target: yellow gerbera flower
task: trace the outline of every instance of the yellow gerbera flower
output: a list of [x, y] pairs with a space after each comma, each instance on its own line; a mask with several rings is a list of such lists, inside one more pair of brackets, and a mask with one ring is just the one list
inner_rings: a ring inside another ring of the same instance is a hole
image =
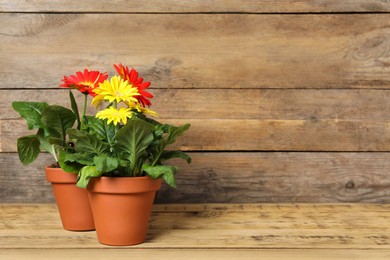
[[140, 112], [141, 112], [146, 115], [149, 115], [154, 117], [158, 117], [157, 113], [156, 112], [149, 109], [141, 106], [140, 105], [135, 108]]
[[137, 102], [136, 96], [140, 95], [137, 88], [135, 87], [126, 80], [123, 79], [119, 76], [114, 76], [109, 80], [105, 80], [103, 83], [99, 84], [99, 88], [95, 89], [94, 91], [97, 95], [92, 102], [96, 105], [96, 104], [100, 104], [102, 99], [107, 100], [110, 102]]
[[149, 115], [154, 117], [158, 117], [157, 113], [156, 112], [149, 109], [145, 107], [144, 107], [139, 103], [130, 102], [126, 102], [129, 108], [134, 109], [138, 110], [137, 111], [146, 115]]
[[117, 109], [111, 106], [111, 107], [105, 109], [100, 111], [96, 114], [96, 117], [100, 119], [108, 119], [107, 124], [109, 124], [112, 122], [116, 125], [122, 121], [124, 125], [125, 124], [127, 123], [127, 119], [132, 117], [133, 113], [130, 108], [123, 108]]
[[103, 101], [104, 99], [103, 100], [104, 96], [102, 95], [96, 95], [92, 100], [91, 105], [95, 106], [95, 108], [98, 108]]

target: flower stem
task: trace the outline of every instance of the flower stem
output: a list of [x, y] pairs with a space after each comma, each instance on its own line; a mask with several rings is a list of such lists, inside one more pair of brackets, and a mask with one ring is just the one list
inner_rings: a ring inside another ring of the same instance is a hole
[[84, 120], [86, 112], [87, 100], [88, 94], [84, 94], [84, 101], [82, 113], [81, 122], [81, 128], [83, 131], [84, 127]]
[[55, 146], [56, 145], [51, 145], [52, 149], [52, 153], [54, 157], [56, 162], [58, 163], [58, 159], [57, 152]]

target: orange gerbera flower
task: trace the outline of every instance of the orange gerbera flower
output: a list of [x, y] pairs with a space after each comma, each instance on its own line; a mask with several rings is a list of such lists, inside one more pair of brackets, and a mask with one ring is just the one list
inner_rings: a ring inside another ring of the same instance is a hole
[[136, 98], [140, 104], [144, 107], [147, 105], [149, 107], [151, 106], [151, 102], [150, 102], [149, 98], [153, 98], [153, 95], [145, 90], [149, 87], [151, 83], [149, 82], [143, 82], [143, 78], [142, 77], [138, 78], [138, 72], [134, 69], [128, 70], [130, 69], [126, 66], [125, 68], [122, 64], [115, 65], [117, 64], [114, 64], [114, 68], [115, 68], [119, 76], [126, 80], [131, 84], [138, 89], [138, 93], [141, 95], [136, 96]]
[[99, 86], [99, 83], [101, 83], [105, 80], [106, 80], [108, 76], [107, 73], [101, 73], [98, 71], [89, 71], [85, 68], [84, 72], [79, 71], [74, 75], [68, 76], [64, 76], [64, 79], [61, 81], [65, 82], [59, 86], [61, 87], [72, 88], [78, 89], [81, 92], [92, 96], [96, 96], [96, 94], [92, 91]]

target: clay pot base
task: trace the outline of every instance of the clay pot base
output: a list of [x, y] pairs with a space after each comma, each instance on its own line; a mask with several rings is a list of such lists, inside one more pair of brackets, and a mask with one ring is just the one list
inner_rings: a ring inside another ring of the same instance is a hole
[[89, 202], [87, 190], [76, 187], [77, 176], [78, 175], [64, 172], [61, 168], [54, 168], [46, 167], [46, 179], [51, 182], [52, 188], [62, 223], [64, 229], [71, 231], [91, 231], [95, 230], [91, 207]]
[[92, 209], [98, 238], [99, 242], [106, 245], [119, 246], [126, 246], [139, 244], [144, 242], [146, 235], [147, 227], [156, 191], [161, 187], [161, 179], [154, 180], [149, 177], [102, 177], [98, 178], [92, 178], [87, 188]]

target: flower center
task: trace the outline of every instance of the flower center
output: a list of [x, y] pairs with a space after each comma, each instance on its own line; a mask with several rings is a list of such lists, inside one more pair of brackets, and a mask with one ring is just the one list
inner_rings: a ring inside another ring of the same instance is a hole
[[94, 84], [91, 82], [82, 82], [79, 84], [86, 86], [90, 88], [94, 88]]

